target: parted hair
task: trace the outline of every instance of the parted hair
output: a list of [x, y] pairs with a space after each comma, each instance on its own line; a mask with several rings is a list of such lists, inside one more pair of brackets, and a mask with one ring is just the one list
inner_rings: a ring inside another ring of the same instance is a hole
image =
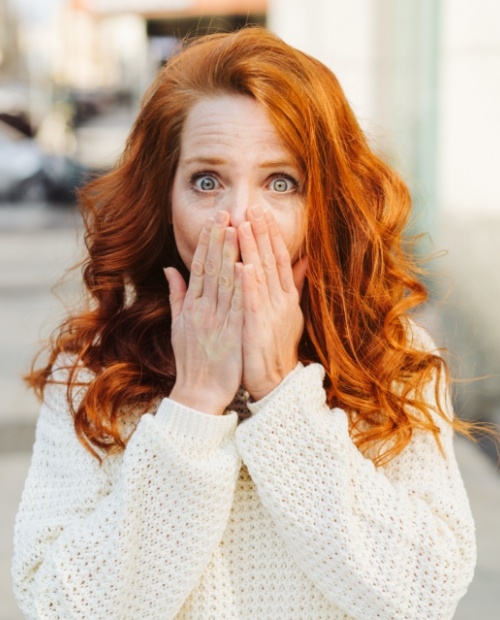
[[[200, 99], [232, 94], [250, 96], [263, 106], [303, 175], [306, 207], [306, 229], [304, 251], [308, 258], [307, 280], [301, 297], [306, 327], [298, 350], [302, 363], [320, 362], [326, 370], [325, 387], [328, 404], [348, 411], [352, 437], [362, 451], [378, 446], [373, 457], [376, 464], [385, 464], [407, 445], [416, 429], [432, 432], [439, 444], [438, 416], [447, 418], [438, 387], [447, 378], [446, 366], [441, 356], [414, 343], [409, 313], [428, 298], [404, 231], [411, 211], [410, 194], [398, 174], [372, 152], [334, 74], [319, 61], [293, 48], [265, 29], [248, 27], [235, 32], [209, 35], [186, 42], [160, 71], [145, 97], [121, 158], [113, 170], [87, 184], [78, 198], [84, 219], [87, 256], [82, 275], [90, 298], [85, 309], [69, 315], [52, 337], [48, 362], [41, 369], [33, 370], [27, 379], [42, 397], [57, 358], [69, 360], [68, 397], [78, 437], [95, 456], [125, 448], [127, 438], [122, 435], [121, 417], [132, 408], [143, 412], [169, 393], [175, 381], [175, 362], [170, 340], [170, 309], [163, 267], [174, 266], [188, 279], [189, 275], [178, 254], [171, 224], [170, 194], [179, 158], [181, 135], [187, 113]], [[78, 369], [84, 366], [92, 372], [81, 399], [73, 399], [74, 388], [82, 386]], [[447, 421], [461, 431], [466, 424], [455, 418]], [[436, 398], [428, 399], [428, 385], [433, 385]]]

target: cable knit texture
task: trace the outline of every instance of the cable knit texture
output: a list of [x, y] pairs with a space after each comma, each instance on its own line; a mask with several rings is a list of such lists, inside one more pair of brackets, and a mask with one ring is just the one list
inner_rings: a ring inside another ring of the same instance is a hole
[[[386, 467], [378, 468], [356, 448], [350, 437], [346, 413], [326, 406], [322, 366], [298, 367], [271, 394], [257, 403], [246, 404], [247, 395], [240, 390], [232, 411], [219, 418], [192, 410], [165, 398], [154, 415], [146, 414], [132, 424], [135, 430], [124, 453], [106, 458], [102, 465], [78, 443], [65, 400], [65, 386], [49, 386], [39, 419], [33, 458], [16, 523], [13, 571], [17, 599], [27, 619], [62, 620], [209, 620], [439, 620], [451, 618], [472, 577], [475, 560], [474, 528], [467, 498], [453, 453], [451, 428], [440, 420], [444, 458], [431, 434], [416, 431], [410, 445]], [[429, 386], [428, 397], [433, 399], [433, 386]]]

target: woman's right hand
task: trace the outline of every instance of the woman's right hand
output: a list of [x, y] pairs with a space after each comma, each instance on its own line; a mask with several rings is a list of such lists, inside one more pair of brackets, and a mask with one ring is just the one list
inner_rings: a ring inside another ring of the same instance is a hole
[[215, 220], [208, 220], [203, 227], [193, 259], [188, 288], [178, 270], [171, 267], [164, 269], [170, 290], [170, 301], [172, 316], [172, 343], [176, 366], [176, 381], [169, 398], [202, 412], [221, 415], [231, 402], [242, 381], [242, 329], [243, 325], [242, 266], [236, 263], [239, 254], [237, 231], [232, 227], [228, 227], [229, 214], [221, 210]]

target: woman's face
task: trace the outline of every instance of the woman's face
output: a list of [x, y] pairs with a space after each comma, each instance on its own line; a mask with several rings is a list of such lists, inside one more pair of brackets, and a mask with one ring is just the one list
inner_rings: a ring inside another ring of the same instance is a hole
[[230, 225], [236, 227], [246, 220], [247, 208], [257, 205], [272, 212], [279, 226], [293, 262], [298, 258], [304, 237], [305, 200], [303, 194], [303, 180], [291, 154], [283, 144], [263, 107], [251, 97], [235, 95], [201, 99], [189, 112], [182, 131], [180, 157], [174, 180], [171, 198], [173, 226], [177, 248], [184, 263], [189, 270], [203, 224], [222, 209], [230, 214]]

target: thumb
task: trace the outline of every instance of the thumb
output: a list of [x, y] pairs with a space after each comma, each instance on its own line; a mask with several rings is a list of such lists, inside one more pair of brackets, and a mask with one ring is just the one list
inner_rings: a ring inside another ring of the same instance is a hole
[[293, 276], [294, 282], [299, 294], [299, 299], [301, 296], [305, 281], [308, 263], [307, 257], [302, 257], [296, 261], [292, 267]]
[[169, 286], [169, 298], [172, 315], [172, 322], [176, 320], [181, 313], [187, 288], [184, 280], [178, 270], [172, 267], [168, 267], [163, 270]]

